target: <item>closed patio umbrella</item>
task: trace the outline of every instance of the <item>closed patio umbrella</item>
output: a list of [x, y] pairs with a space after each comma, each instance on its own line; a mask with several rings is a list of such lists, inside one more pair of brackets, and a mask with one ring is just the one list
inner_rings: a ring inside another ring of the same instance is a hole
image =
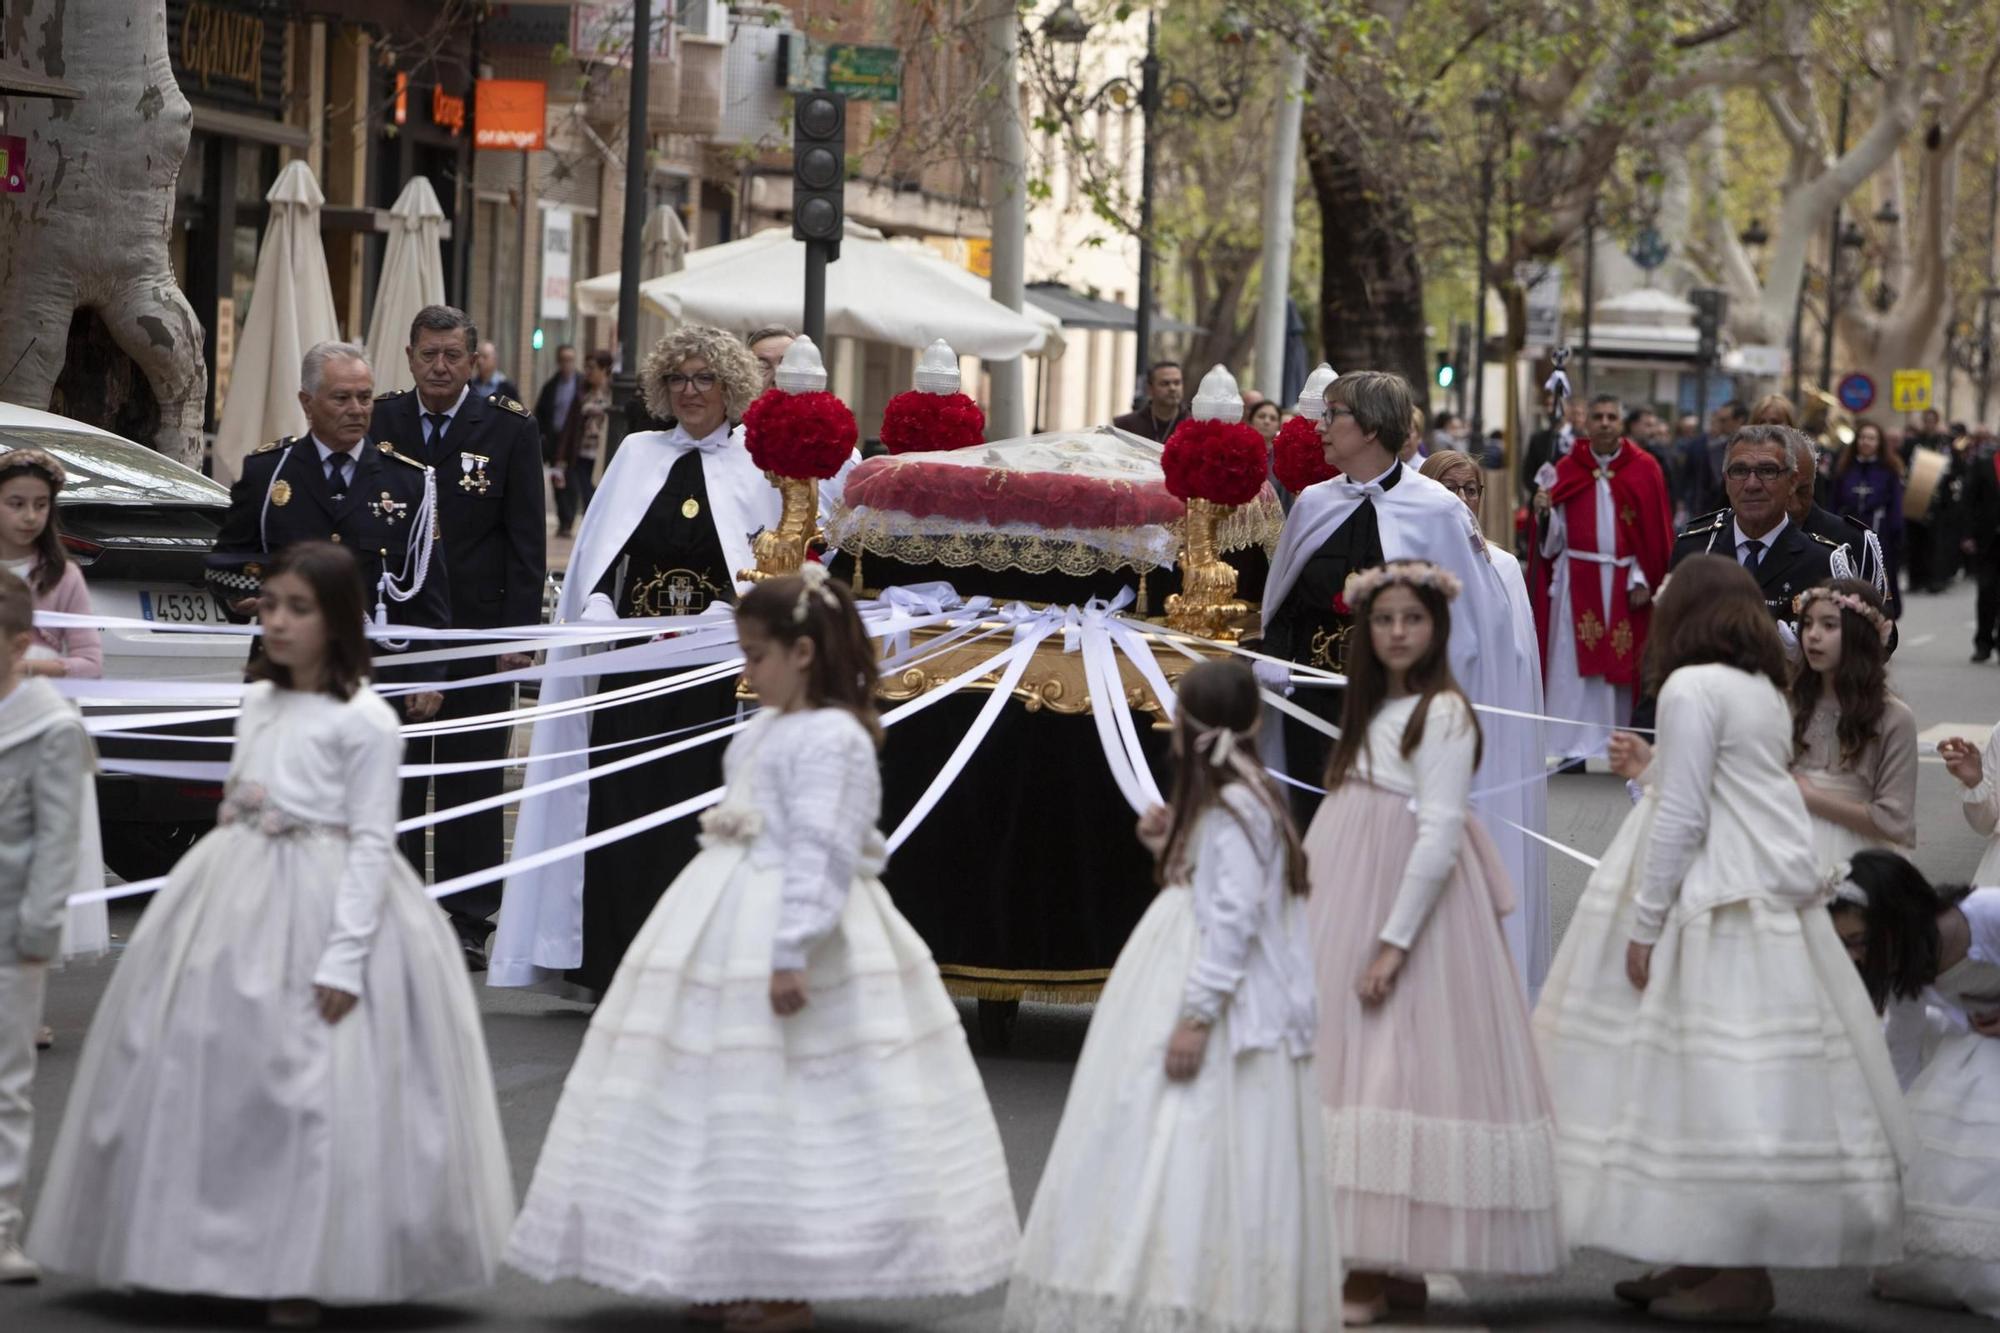
[[374, 373], [374, 387], [377, 394], [414, 387], [404, 349], [409, 345], [409, 327], [417, 312], [425, 306], [445, 302], [441, 242], [444, 213], [427, 177], [412, 177], [391, 208], [392, 227], [378, 282], [366, 345]]
[[288, 163], [266, 195], [270, 217], [262, 242], [250, 303], [240, 335], [212, 451], [212, 465], [215, 478], [227, 485], [236, 481], [243, 457], [264, 443], [303, 432], [307, 422], [298, 401], [300, 364], [306, 349], [339, 335], [319, 221], [324, 195], [305, 161]]

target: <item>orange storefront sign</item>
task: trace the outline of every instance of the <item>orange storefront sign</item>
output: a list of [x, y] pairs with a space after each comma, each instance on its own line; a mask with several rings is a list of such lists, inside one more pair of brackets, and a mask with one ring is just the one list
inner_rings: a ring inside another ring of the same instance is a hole
[[543, 149], [546, 121], [546, 84], [537, 81], [480, 79], [475, 86], [475, 148], [525, 151]]

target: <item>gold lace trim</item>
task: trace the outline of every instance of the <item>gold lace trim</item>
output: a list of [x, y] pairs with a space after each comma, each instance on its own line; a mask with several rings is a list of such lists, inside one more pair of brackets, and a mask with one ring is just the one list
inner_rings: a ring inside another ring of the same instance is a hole
[[[885, 557], [909, 564], [1046, 574], [1053, 571], [1079, 578], [1126, 568], [1145, 575], [1169, 563], [1182, 544], [1184, 521], [1120, 529], [1054, 529], [1032, 535], [954, 522], [944, 530], [912, 531], [907, 528], [920, 522], [898, 512], [838, 505], [825, 523], [826, 540], [848, 554]], [[1274, 555], [1283, 523], [1283, 510], [1269, 491], [1251, 503], [1232, 509], [1217, 527], [1217, 546], [1224, 552], [1261, 547], [1268, 558]]]

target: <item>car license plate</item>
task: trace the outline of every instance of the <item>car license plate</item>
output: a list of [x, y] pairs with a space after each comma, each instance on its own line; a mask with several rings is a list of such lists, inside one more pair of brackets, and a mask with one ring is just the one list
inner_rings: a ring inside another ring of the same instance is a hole
[[220, 622], [212, 598], [206, 590], [194, 591], [141, 591], [140, 598], [143, 619], [170, 624], [211, 624]]

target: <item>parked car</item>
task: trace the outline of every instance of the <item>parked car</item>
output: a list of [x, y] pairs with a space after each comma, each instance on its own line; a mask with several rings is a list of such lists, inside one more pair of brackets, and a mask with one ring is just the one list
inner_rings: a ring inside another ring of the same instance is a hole
[[[0, 449], [41, 448], [60, 460], [69, 477], [57, 506], [68, 555], [82, 568], [96, 614], [166, 625], [228, 623], [204, 581], [204, 557], [213, 545], [228, 505], [227, 488], [139, 443], [52, 413], [0, 403]], [[111, 869], [128, 881], [163, 874], [213, 823], [222, 788], [214, 783], [101, 772], [98, 787], [104, 854]], [[240, 680], [248, 651], [244, 637], [173, 634], [142, 628], [115, 628], [102, 633], [106, 679], [225, 682]], [[215, 761], [227, 759], [227, 747], [211, 743], [107, 737], [98, 742], [106, 758]], [[212, 698], [149, 698], [142, 706], [85, 701], [85, 713], [161, 713], [216, 706]], [[183, 733], [228, 734], [226, 723], [173, 729]]]

